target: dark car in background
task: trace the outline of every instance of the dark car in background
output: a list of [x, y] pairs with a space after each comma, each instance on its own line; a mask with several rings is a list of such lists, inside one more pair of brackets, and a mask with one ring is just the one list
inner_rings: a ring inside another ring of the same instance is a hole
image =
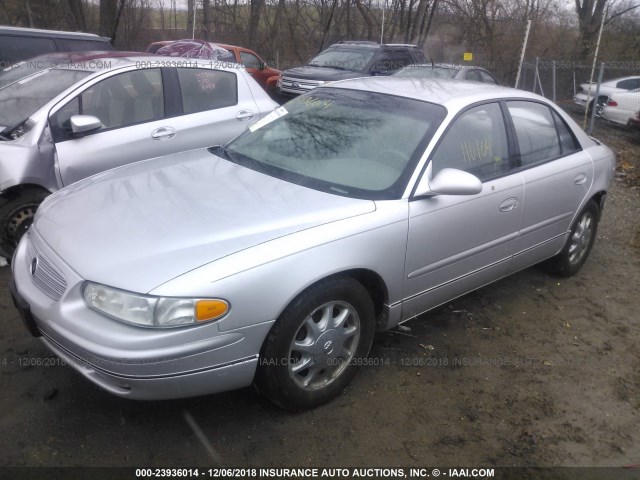
[[0, 26], [0, 69], [9, 67], [15, 63], [39, 55], [60, 52], [103, 51], [113, 51], [114, 49], [110, 43], [110, 39], [93, 34], [76, 32], [70, 32], [13, 27]]
[[309, 61], [307, 65], [287, 70], [283, 72], [278, 84], [278, 89], [280, 94], [292, 96], [302, 94], [328, 82], [361, 77], [381, 75], [390, 75], [409, 64], [426, 63], [426, 59], [421, 49], [414, 45], [402, 44], [379, 44], [367, 41], [342, 41], [329, 47]]

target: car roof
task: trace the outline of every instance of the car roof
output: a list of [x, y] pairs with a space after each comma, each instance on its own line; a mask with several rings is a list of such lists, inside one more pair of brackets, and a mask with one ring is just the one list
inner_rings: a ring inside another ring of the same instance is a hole
[[504, 98], [528, 98], [547, 101], [542, 97], [532, 93], [507, 87], [490, 84], [449, 79], [438, 79], [389, 76], [391, 77], [368, 77], [334, 82], [320, 88], [339, 88], [383, 93], [435, 103], [456, 110], [472, 103], [488, 100]]
[[51, 37], [58, 38], [73, 38], [89, 40], [96, 40], [108, 42], [111, 40], [106, 37], [101, 37], [95, 34], [80, 32], [72, 32], [52, 30], [38, 29], [18, 27], [0, 26], [0, 33], [8, 35], [23, 36]]
[[[635, 79], [640, 78], [640, 76], [638, 75], [634, 75], [632, 76], [628, 76], [610, 79], [609, 80], [605, 80], [601, 83], [604, 84], [609, 85], [613, 85], [619, 82], [624, 80]], [[588, 81], [580, 85], [589, 85]], [[592, 83], [592, 84], [596, 84], [597, 82], [595, 79]]]
[[379, 44], [375, 42], [369, 41], [342, 41], [332, 44], [327, 48], [364, 48], [373, 50], [380, 49], [420, 49], [416, 45], [408, 44]]

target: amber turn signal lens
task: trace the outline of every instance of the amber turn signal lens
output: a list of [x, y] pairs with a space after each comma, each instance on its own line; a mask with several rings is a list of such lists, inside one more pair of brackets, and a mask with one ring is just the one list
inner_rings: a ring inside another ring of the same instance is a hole
[[225, 301], [219, 300], [200, 300], [196, 302], [195, 315], [197, 322], [203, 322], [216, 319], [227, 313], [229, 309], [229, 305]]

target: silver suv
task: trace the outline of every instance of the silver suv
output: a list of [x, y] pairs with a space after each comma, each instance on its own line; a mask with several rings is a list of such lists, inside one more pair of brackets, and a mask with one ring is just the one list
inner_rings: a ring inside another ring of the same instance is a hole
[[37, 68], [27, 76], [16, 75], [14, 67], [4, 73], [18, 78], [0, 89], [0, 253], [10, 259], [18, 241], [31, 223], [38, 205], [52, 192], [93, 174], [129, 163], [181, 151], [224, 143], [241, 133], [253, 121], [258, 120], [277, 106], [241, 66], [235, 65], [213, 69], [210, 62], [162, 57], [109, 57], [90, 55], [80, 59], [76, 55], [71, 63], [60, 63], [59, 58], [51, 68]]

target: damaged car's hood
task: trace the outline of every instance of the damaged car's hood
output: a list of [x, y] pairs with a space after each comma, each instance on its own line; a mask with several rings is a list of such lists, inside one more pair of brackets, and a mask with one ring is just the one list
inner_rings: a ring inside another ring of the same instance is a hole
[[164, 282], [207, 263], [258, 244], [308, 228], [376, 210], [374, 202], [333, 195], [286, 182], [235, 164], [215, 156], [203, 149], [168, 156], [137, 163], [96, 175], [57, 192], [46, 200], [39, 209], [34, 226], [40, 236], [83, 278], [121, 288], [147, 292]]

